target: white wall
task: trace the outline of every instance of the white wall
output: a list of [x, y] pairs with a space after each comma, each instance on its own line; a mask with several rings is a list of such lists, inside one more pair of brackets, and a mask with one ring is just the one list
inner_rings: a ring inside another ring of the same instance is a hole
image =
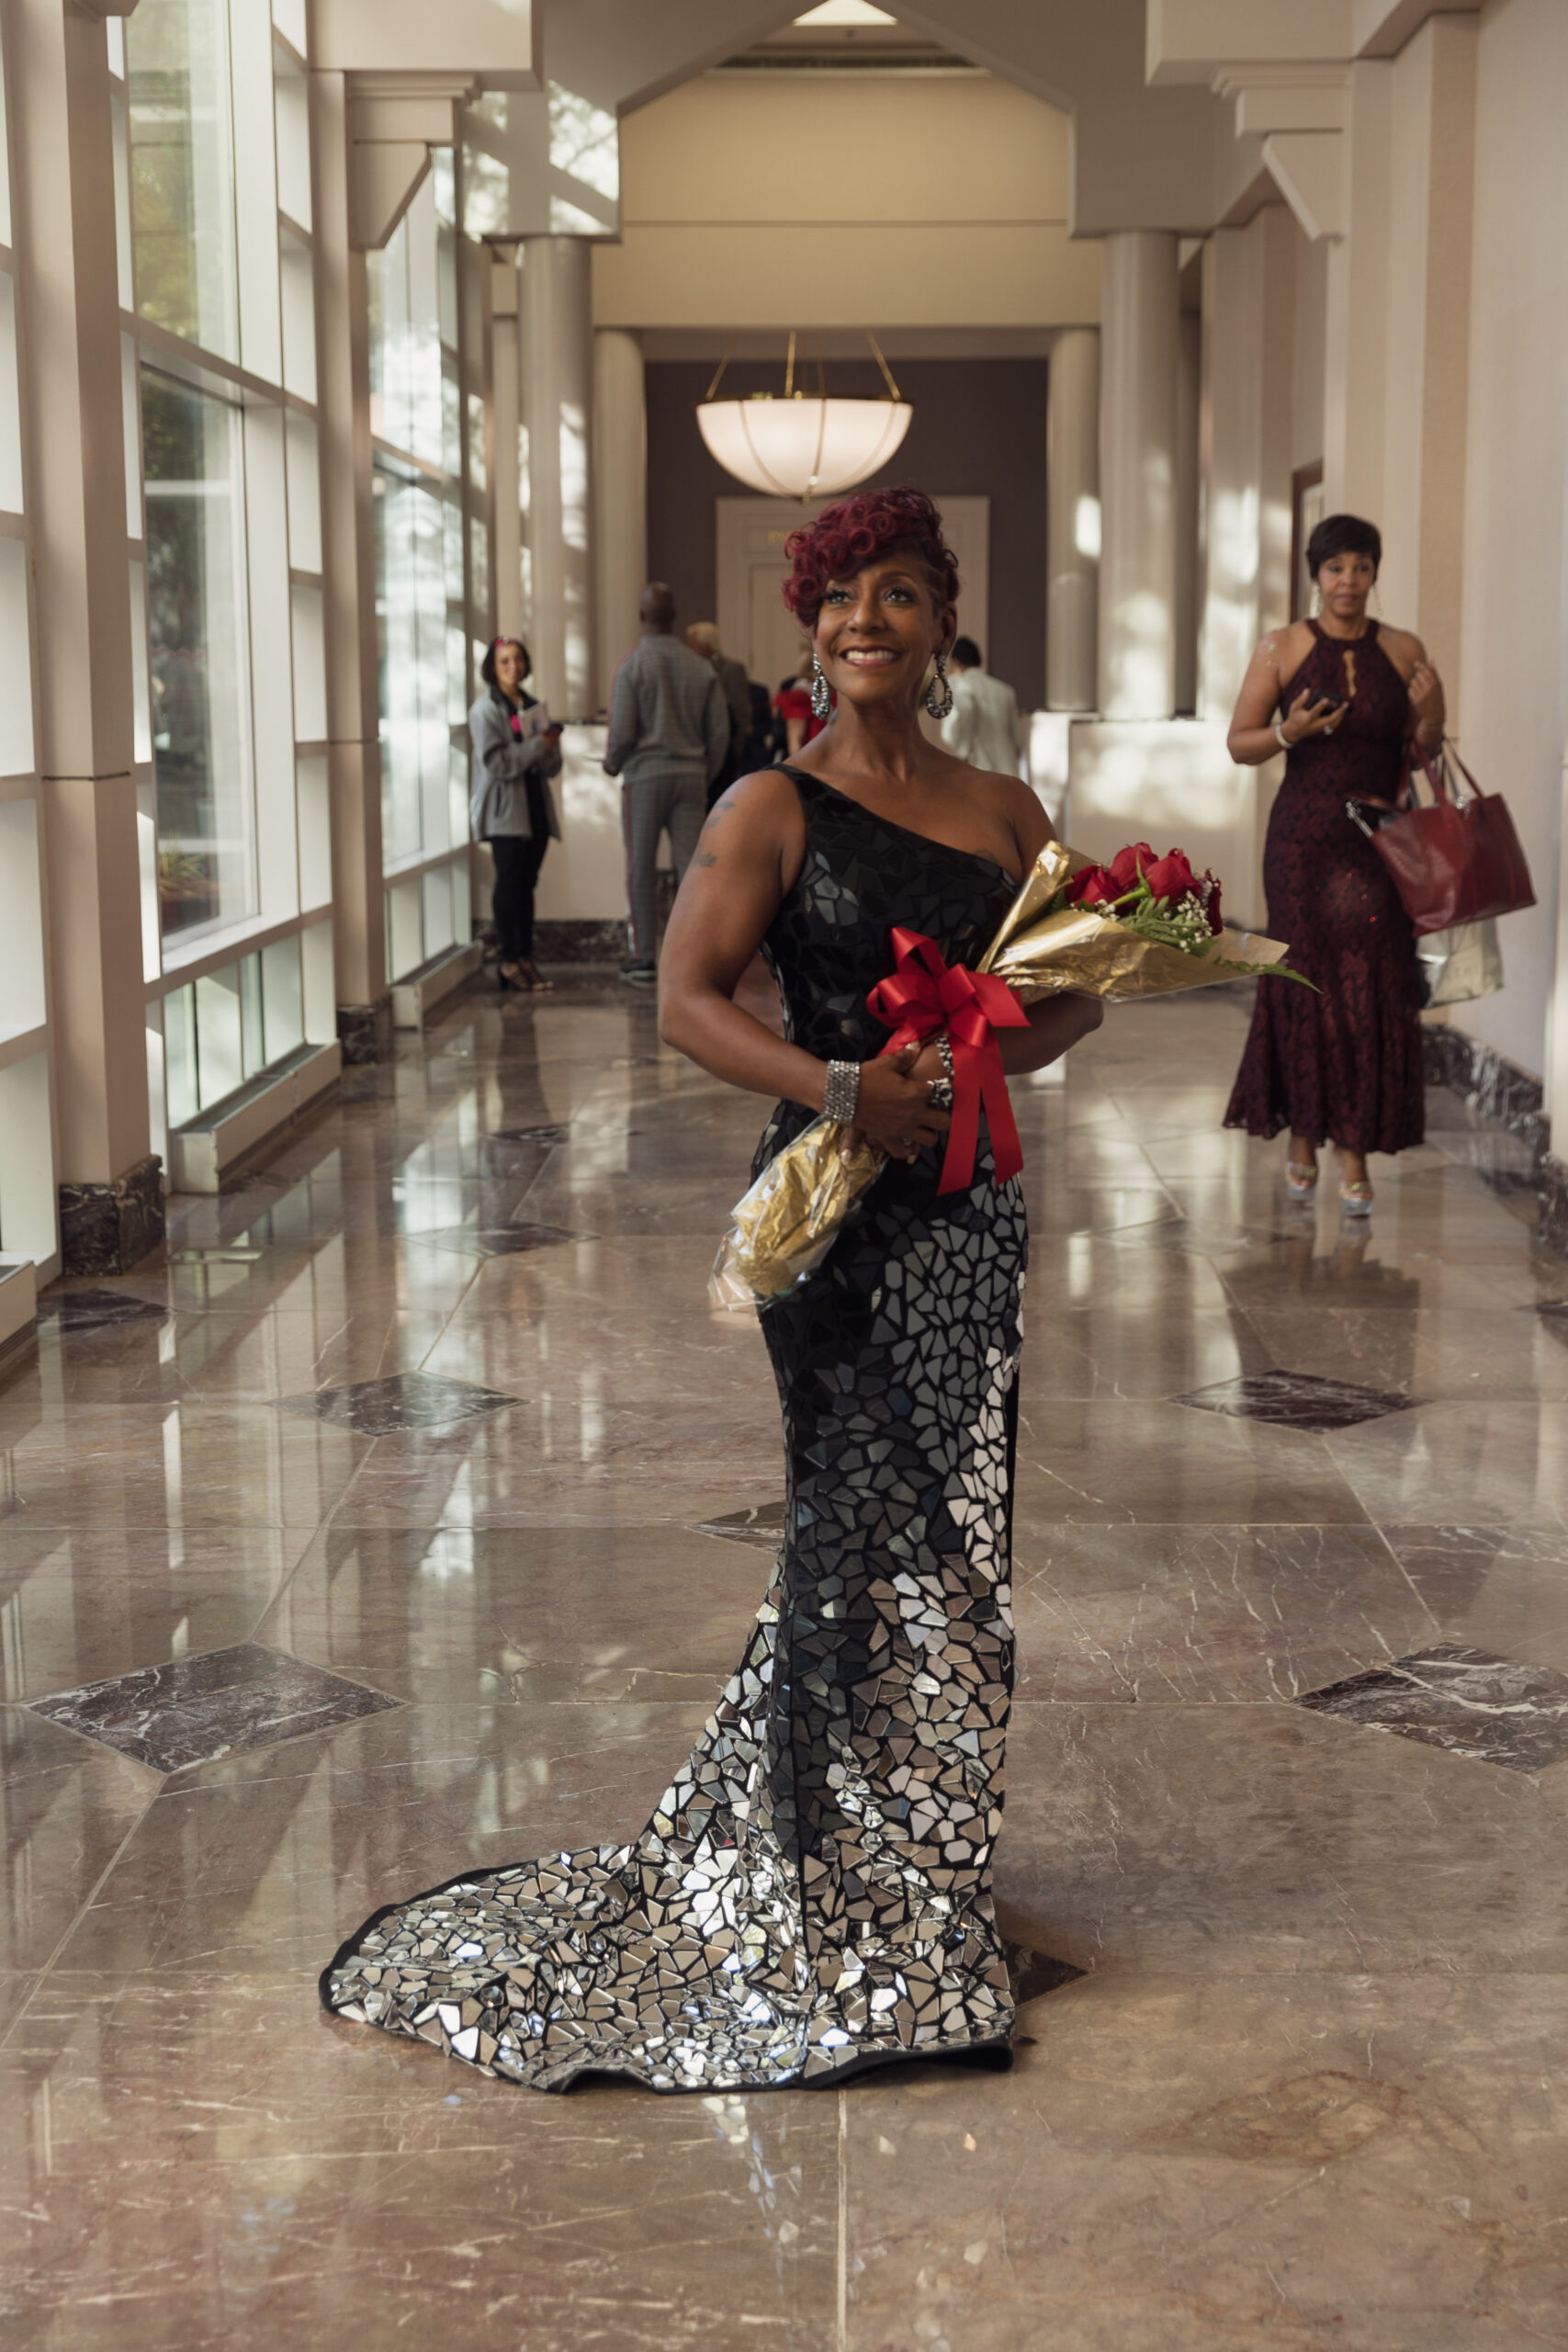
[[[1501, 995], [1459, 1010], [1455, 1023], [1534, 1074], [1548, 1072], [1554, 966], [1568, 983], [1568, 942], [1558, 947], [1557, 909], [1562, 757], [1568, 718], [1568, 147], [1563, 109], [1568, 85], [1568, 12], [1559, 0], [1492, 0], [1481, 20], [1475, 131], [1475, 195], [1461, 711], [1463, 754], [1484, 786], [1506, 794], [1529, 857], [1540, 905], [1501, 927], [1508, 985]], [[1568, 1006], [1557, 1014], [1554, 1100], [1560, 1155], [1568, 1140]]]
[[594, 249], [594, 323], [623, 327], [1048, 326], [1094, 322], [1099, 317], [1100, 245], [1067, 238], [1069, 124], [1065, 114], [1006, 82], [984, 76], [802, 75], [768, 74], [704, 74], [626, 119], [621, 132], [623, 243]]

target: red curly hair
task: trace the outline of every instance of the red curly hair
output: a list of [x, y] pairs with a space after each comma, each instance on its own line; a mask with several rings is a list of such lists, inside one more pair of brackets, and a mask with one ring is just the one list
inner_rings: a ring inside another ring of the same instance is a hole
[[943, 540], [941, 515], [929, 496], [910, 483], [861, 492], [824, 510], [814, 522], [791, 533], [784, 546], [793, 569], [782, 590], [787, 606], [808, 632], [814, 631], [828, 585], [851, 579], [867, 565], [899, 548], [912, 551], [925, 570], [939, 605], [956, 604], [960, 586], [955, 558]]

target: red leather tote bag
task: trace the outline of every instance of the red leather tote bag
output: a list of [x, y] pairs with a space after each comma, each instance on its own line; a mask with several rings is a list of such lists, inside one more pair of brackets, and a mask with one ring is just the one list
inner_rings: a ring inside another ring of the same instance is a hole
[[[1526, 909], [1536, 903], [1529, 869], [1506, 803], [1500, 796], [1483, 795], [1459, 758], [1445, 745], [1436, 766], [1414, 741], [1397, 816], [1381, 825], [1371, 836], [1418, 935]], [[1416, 801], [1415, 786], [1417, 762], [1435, 796], [1430, 806]], [[1467, 789], [1460, 791], [1455, 770]]]

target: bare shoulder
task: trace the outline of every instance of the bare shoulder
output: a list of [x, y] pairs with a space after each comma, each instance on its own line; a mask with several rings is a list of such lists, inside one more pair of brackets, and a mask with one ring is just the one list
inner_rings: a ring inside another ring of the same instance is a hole
[[1271, 672], [1282, 680], [1292, 677], [1309, 653], [1313, 643], [1313, 632], [1305, 621], [1293, 621], [1269, 631], [1259, 643], [1253, 657], [1254, 666]]
[[1379, 624], [1378, 643], [1396, 669], [1407, 680], [1417, 663], [1427, 659], [1424, 644], [1416, 632], [1385, 624]]
[[717, 864], [724, 858], [775, 860], [804, 837], [804, 824], [798, 795], [789, 777], [772, 766], [742, 776], [726, 789], [710, 811], [704, 827], [696, 862], [704, 869]]
[[1032, 788], [1016, 775], [997, 772], [970, 770], [971, 789], [993, 822], [1005, 830], [1015, 844], [1023, 868], [1027, 869], [1052, 836], [1052, 823], [1043, 805]]

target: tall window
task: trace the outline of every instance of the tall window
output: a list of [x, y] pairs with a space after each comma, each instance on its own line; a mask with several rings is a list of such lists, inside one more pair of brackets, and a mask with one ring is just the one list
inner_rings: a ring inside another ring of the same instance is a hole
[[[438, 151], [434, 166], [382, 254], [369, 255], [372, 425], [376, 450], [377, 590], [389, 978], [396, 978], [470, 935], [467, 715], [490, 613], [488, 543], [479, 512], [483, 498], [484, 355], [478, 246], [457, 232], [456, 164], [449, 152]], [[468, 494], [477, 453], [479, 491]]]
[[254, 910], [248, 638], [244, 571], [245, 529], [240, 412], [234, 404], [194, 390], [151, 368], [143, 368], [141, 390], [146, 519], [146, 582], [162, 927], [165, 936], [247, 915]]
[[57, 1233], [40, 859], [40, 791], [35, 768], [33, 676], [28, 526], [24, 509], [23, 422], [20, 393], [18, 314], [13, 259], [7, 94], [0, 74], [0, 1255], [32, 1258], [51, 1273], [57, 1270]]
[[308, 61], [305, 9], [272, 0], [144, 0], [107, 30], [115, 130], [128, 486], [128, 581], [132, 619], [149, 1067], [156, 1127], [193, 1119], [293, 1054], [334, 1036]]
[[230, 104], [231, 51], [228, 0], [142, 0], [126, 28], [138, 308], [143, 316], [195, 345], [234, 360], [240, 357], [235, 162]]

